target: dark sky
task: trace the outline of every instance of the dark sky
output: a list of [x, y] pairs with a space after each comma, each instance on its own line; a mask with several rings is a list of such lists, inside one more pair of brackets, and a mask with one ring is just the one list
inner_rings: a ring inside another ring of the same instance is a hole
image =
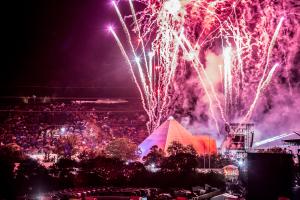
[[16, 0], [2, 3], [1, 8], [2, 15], [1, 32], [5, 35], [1, 37], [2, 59], [1, 69], [0, 73], [1, 95], [14, 95], [37, 93], [36, 95], [60, 95], [58, 89], [64, 88], [64, 91], [72, 89], [72, 95], [76, 95], [80, 96], [89, 95], [89, 88], [84, 87], [108, 87], [108, 88], [94, 90], [91, 95], [105, 96], [107, 94], [124, 92], [128, 95], [136, 94], [135, 87], [131, 79], [128, 68], [113, 38], [106, 29], [107, 25], [113, 22], [116, 26], [120, 26], [109, 0]]

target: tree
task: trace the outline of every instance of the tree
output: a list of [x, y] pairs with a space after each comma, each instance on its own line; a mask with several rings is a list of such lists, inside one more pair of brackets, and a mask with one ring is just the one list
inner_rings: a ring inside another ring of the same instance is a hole
[[115, 157], [111, 157], [97, 156], [97, 157], [90, 159], [81, 161], [80, 166], [80, 174], [82, 179], [84, 179], [88, 186], [89, 185], [95, 185], [103, 183], [108, 184], [112, 183], [113, 182], [117, 183], [119, 179], [120, 183], [121, 183], [124, 178], [123, 170], [125, 165], [124, 162]]
[[76, 173], [76, 168], [78, 165], [79, 164], [75, 161], [71, 159], [62, 157], [52, 166], [50, 170], [52, 174], [53, 175], [58, 178], [59, 184], [62, 188], [70, 187], [74, 186], [75, 175]]
[[12, 143], [2, 146], [0, 146], [0, 157], [8, 161], [9, 162], [17, 162], [25, 158], [23, 153], [21, 151], [21, 147], [18, 145], [14, 143]]
[[179, 153], [183, 153], [185, 151], [184, 147], [181, 143], [177, 141], [173, 141], [169, 147], [168, 145], [167, 151], [170, 156], [175, 155]]
[[183, 172], [187, 172], [194, 171], [196, 167], [197, 168], [198, 165], [198, 161], [197, 156], [187, 153], [177, 153], [179, 154], [169, 156], [164, 159], [161, 165], [161, 169], [164, 171]]
[[76, 147], [77, 139], [75, 135], [71, 135], [64, 137], [57, 146], [57, 147], [54, 152], [59, 155], [58, 156], [58, 157], [62, 157], [70, 159], [77, 151]]
[[134, 160], [138, 158], [140, 154], [140, 152], [137, 145], [129, 139], [127, 138], [117, 138], [109, 143], [106, 147], [105, 150], [106, 154], [110, 157], [114, 157], [124, 161], [130, 160]]
[[163, 171], [186, 172], [189, 172], [194, 170], [198, 165], [198, 161], [197, 154], [195, 150], [192, 145], [189, 145], [185, 146], [180, 143], [177, 141], [173, 141], [167, 150], [170, 156], [164, 159], [162, 163], [161, 167]]
[[184, 152], [189, 154], [194, 155], [195, 155], [196, 157], [197, 153], [193, 146], [191, 145], [187, 145], [184, 150]]
[[181, 144], [181, 143], [177, 141], [173, 141], [169, 147], [168, 147], [167, 151], [170, 156], [173, 155], [175, 155], [179, 153], [185, 153], [195, 155], [197, 155], [197, 153], [193, 146], [191, 145], [189, 145], [185, 146]]
[[158, 167], [160, 167], [162, 160], [163, 162], [164, 155], [164, 151], [156, 145], [155, 145], [150, 148], [150, 152], [145, 156], [143, 158], [144, 164], [145, 166], [149, 165], [154, 164]]
[[96, 158], [98, 156], [103, 156], [105, 155], [105, 151], [102, 149], [97, 149], [89, 150], [91, 149], [88, 149], [81, 151], [78, 156], [78, 159], [81, 160], [87, 160], [92, 158]]
[[154, 164], [158, 167], [161, 162], [164, 156], [164, 151], [156, 145], [155, 145], [151, 147], [149, 153], [145, 156], [143, 157], [144, 165], [149, 165]]
[[51, 183], [53, 179], [52, 178], [48, 173], [48, 170], [37, 162], [37, 161], [30, 158], [26, 158], [20, 162], [20, 165], [16, 173], [16, 188], [18, 188], [17, 192], [20, 194], [29, 193], [35, 193], [39, 191], [46, 191], [50, 189], [53, 189], [53, 185]]
[[138, 162], [131, 162], [124, 166], [124, 169], [122, 174], [126, 177], [127, 180], [131, 180], [135, 179], [136, 183], [138, 180], [138, 179], [142, 179], [146, 177], [142, 177], [146, 174], [146, 169], [144, 165], [142, 163]]
[[6, 184], [2, 184], [2, 187], [0, 187], [0, 199], [13, 199], [16, 194], [14, 193], [17, 191], [14, 191], [15, 187], [14, 188], [15, 180], [14, 181], [15, 170], [16, 164], [21, 162], [24, 157], [24, 156], [20, 150], [20, 147], [13, 143], [12, 144], [4, 145], [5, 146], [0, 146], [0, 178], [1, 182]]

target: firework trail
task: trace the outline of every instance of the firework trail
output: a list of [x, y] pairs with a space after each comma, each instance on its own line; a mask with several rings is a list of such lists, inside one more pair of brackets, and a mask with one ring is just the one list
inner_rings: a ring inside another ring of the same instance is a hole
[[230, 47], [226, 47], [224, 50], [224, 91], [225, 101], [225, 105], [228, 109], [232, 104], [232, 82], [231, 65], [232, 65], [231, 56], [232, 51]]
[[111, 32], [115, 39], [122, 53], [130, 67], [130, 70], [133, 76], [134, 80], [141, 95], [142, 102], [144, 110], [147, 112], [148, 110], [146, 106], [143, 94], [141, 87], [140, 87], [135, 74], [133, 70], [133, 67], [129, 58], [120, 40], [116, 34], [112, 27], [109, 27], [109, 31]]
[[[252, 0], [135, 0], [138, 6], [137, 13], [135, 9], [133, 0], [126, 2], [112, 2], [122, 25], [127, 41], [123, 41], [130, 46], [129, 52], [135, 59], [130, 59], [127, 52], [114, 31], [111, 30], [122, 53], [128, 63], [135, 82], [140, 92], [144, 108], [149, 116], [148, 128], [150, 132], [170, 115], [175, 115], [183, 109], [182, 116], [194, 111], [183, 108], [177, 108], [183, 105], [182, 95], [186, 97], [192, 93], [187, 90], [200, 91], [196, 97], [196, 101], [207, 103], [207, 107], [202, 111], [212, 120], [207, 120], [208, 125], [214, 124], [216, 132], [221, 133], [220, 126], [231, 121], [248, 122], [252, 120], [257, 106], [268, 85], [273, 84], [272, 79], [279, 73], [288, 72], [292, 67], [289, 60], [294, 56], [293, 52], [281, 47], [288, 42], [297, 40], [297, 34], [290, 35], [291, 32], [295, 33], [295, 25], [300, 23], [296, 21], [297, 15], [292, 2], [287, 0], [276, 2], [272, 0], [262, 1]], [[118, 8], [121, 4], [129, 6], [131, 14], [123, 17]], [[184, 87], [196, 77], [198, 81], [197, 89]], [[215, 66], [208, 64], [211, 53], [220, 61]], [[289, 82], [290, 92], [293, 84]], [[189, 105], [195, 110], [195, 105]], [[142, 55], [141, 60], [137, 55]]]

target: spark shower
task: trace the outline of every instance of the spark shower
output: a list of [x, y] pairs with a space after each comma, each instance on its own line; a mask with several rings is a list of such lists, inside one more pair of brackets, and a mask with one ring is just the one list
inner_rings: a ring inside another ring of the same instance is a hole
[[[112, 3], [124, 32], [118, 33], [112, 26], [108, 27], [127, 62], [134, 81], [140, 94], [143, 107], [149, 117], [148, 126], [149, 133], [169, 116], [178, 113], [196, 118], [201, 117], [207, 126], [214, 127], [215, 133], [221, 133], [224, 124], [232, 122], [247, 123], [252, 121], [258, 106], [267, 102], [263, 99], [272, 98], [272, 94], [266, 90], [276, 90], [276, 94], [284, 90], [292, 97], [294, 93], [295, 84], [290, 78], [293, 67], [292, 62], [296, 55], [297, 43], [299, 39], [299, 12], [296, 11], [297, 7], [292, 1], [283, 0], [279, 1], [271, 0], [261, 1], [255, 0], [136, 0], [114, 1]], [[121, 12], [118, 6], [129, 6], [130, 14]], [[278, 77], [285, 78], [284, 86], [279, 86]], [[127, 40], [121, 40], [118, 34], [122, 34]], [[137, 4], [139, 9], [135, 9]]]

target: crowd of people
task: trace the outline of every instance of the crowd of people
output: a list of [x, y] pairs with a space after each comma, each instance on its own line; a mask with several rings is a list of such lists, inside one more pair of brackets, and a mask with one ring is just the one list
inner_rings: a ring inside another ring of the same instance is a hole
[[13, 143], [19, 145], [23, 152], [30, 154], [44, 154], [49, 159], [49, 154], [78, 154], [82, 152], [100, 150], [104, 148], [106, 144], [115, 138], [122, 137], [128, 137], [138, 145], [148, 134], [146, 127], [147, 118], [143, 111], [136, 112], [132, 112], [128, 110], [120, 110], [120, 104], [118, 110], [112, 109], [115, 107], [110, 105], [85, 104], [73, 102], [53, 102], [51, 103], [30, 103], [17, 105], [1, 112], [0, 137], [0, 145]]

